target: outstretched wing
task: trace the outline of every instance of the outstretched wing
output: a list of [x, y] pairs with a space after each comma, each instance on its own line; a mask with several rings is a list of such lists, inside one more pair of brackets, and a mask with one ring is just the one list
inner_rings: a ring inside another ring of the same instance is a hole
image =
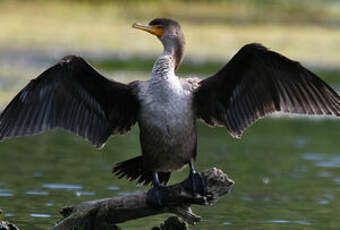
[[224, 125], [233, 137], [240, 137], [243, 131], [256, 121], [266, 115], [276, 111], [305, 114], [322, 114], [340, 116], [340, 97], [332, 88], [310, 71], [305, 68], [298, 63], [287, 58], [275, 52], [271, 51], [259, 44], [248, 44], [241, 49], [221, 70], [214, 75], [201, 81], [199, 86], [195, 92], [195, 104], [197, 116], [210, 125]]
[[101, 75], [82, 58], [74, 56], [67, 56], [54, 66], [48, 69], [39, 76], [31, 81], [25, 88], [21, 90], [9, 104], [0, 116], [0, 140], [11, 137], [37, 134], [45, 130], [59, 127], [70, 131], [89, 140], [98, 147], [104, 144], [108, 137], [113, 134], [126, 132], [135, 124], [138, 107], [138, 102], [132, 92], [134, 87], [133, 83], [127, 85], [107, 79]]

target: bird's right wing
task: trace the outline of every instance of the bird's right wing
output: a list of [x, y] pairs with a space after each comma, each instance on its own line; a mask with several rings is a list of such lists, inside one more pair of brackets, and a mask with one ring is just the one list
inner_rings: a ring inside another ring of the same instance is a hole
[[31, 81], [26, 87], [22, 89], [8, 105], [0, 116], [0, 140], [16, 136], [21, 136], [37, 134], [45, 130], [59, 127], [70, 131], [89, 140], [98, 147], [102, 146], [110, 135], [127, 132], [136, 121], [138, 106], [138, 102], [133, 93], [135, 84], [132, 83], [128, 85], [113, 81], [107, 79], [101, 75], [82, 58], [74, 56], [67, 56], [54, 66], [46, 70], [39, 76]]
[[328, 85], [318, 77], [298, 63], [287, 58], [258, 44], [248, 44], [241, 49], [221, 70], [212, 76], [201, 81], [195, 92], [195, 107], [197, 116], [210, 125], [222, 125], [226, 127], [230, 134], [234, 137], [240, 137], [244, 130], [246, 129], [257, 120], [267, 115], [276, 111], [305, 114], [321, 114], [332, 115], [340, 117], [340, 96]]

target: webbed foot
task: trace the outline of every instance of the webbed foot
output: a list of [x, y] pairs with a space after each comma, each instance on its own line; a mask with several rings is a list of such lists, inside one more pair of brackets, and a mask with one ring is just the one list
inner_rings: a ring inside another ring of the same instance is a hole
[[147, 192], [146, 203], [150, 206], [156, 209], [160, 209], [159, 210], [165, 207], [164, 202], [168, 195], [168, 188], [164, 186], [160, 185], [155, 185], [157, 186], [154, 186]]
[[207, 194], [207, 186], [206, 179], [199, 173], [194, 169], [193, 161], [192, 160], [189, 162], [190, 170], [189, 180], [191, 183], [191, 188], [187, 188], [192, 190], [192, 194], [194, 195], [198, 194], [202, 196], [206, 196]]
[[199, 173], [197, 172], [192, 172], [189, 177], [191, 181], [192, 187], [192, 191], [194, 195], [197, 194], [203, 196], [207, 195], [207, 187], [205, 178]]

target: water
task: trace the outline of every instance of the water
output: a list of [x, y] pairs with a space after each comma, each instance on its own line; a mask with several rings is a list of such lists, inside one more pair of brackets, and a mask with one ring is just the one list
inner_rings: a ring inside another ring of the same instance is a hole
[[[259, 121], [246, 132], [241, 140], [232, 139], [223, 128], [212, 129], [199, 123], [199, 153], [196, 165], [200, 171], [214, 166], [223, 170], [236, 182], [232, 193], [225, 196], [213, 207], [192, 206], [193, 211], [204, 218], [201, 222], [190, 229], [200, 229], [261, 230], [266, 229], [277, 230], [296, 229], [313, 230], [338, 229], [340, 225], [340, 142], [340, 120], [289, 118], [274, 117]], [[60, 219], [58, 212], [63, 206], [79, 203], [83, 201], [127, 194], [148, 189], [122, 179], [115, 178], [111, 173], [112, 164], [137, 156], [140, 152], [138, 138], [138, 128], [135, 127], [128, 135], [110, 138], [104, 149], [98, 150], [85, 140], [63, 131], [50, 131], [41, 135], [10, 139], [0, 143], [0, 207], [4, 212], [2, 218], [13, 223], [26, 230], [47, 229]], [[150, 229], [165, 220], [168, 215], [161, 215], [128, 222], [120, 225], [124, 229]], [[175, 183], [185, 178], [189, 172], [185, 169], [172, 175], [170, 183]]]
[[[339, 121], [329, 120], [320, 121], [277, 119], [259, 121], [241, 140], [231, 139], [223, 129], [211, 129], [199, 124], [199, 154], [197, 166], [201, 170], [214, 166], [222, 169], [235, 180], [236, 184], [231, 194], [227, 195], [213, 207], [192, 207], [195, 212], [203, 217], [203, 222], [197, 225], [193, 229], [204, 229], [211, 227], [219, 229], [333, 229], [340, 225], [340, 173], [338, 165], [321, 163], [335, 161], [340, 155], [338, 142], [340, 126]], [[124, 180], [119, 180], [111, 175], [109, 165], [129, 158], [139, 153], [138, 138], [138, 130], [134, 129], [128, 136], [111, 138], [105, 148], [99, 151], [80, 138], [61, 131], [52, 131], [39, 136], [18, 138], [2, 142], [0, 146], [2, 167], [0, 169], [0, 206], [8, 215], [4, 217], [25, 229], [46, 229], [59, 219], [58, 211], [64, 206], [78, 203], [82, 201], [125, 194], [146, 189]], [[127, 229], [149, 229], [166, 219], [166, 215], [152, 217], [125, 223], [121, 225]], [[171, 184], [186, 177], [187, 170], [173, 174]], [[303, 147], [296, 145], [302, 137], [307, 140]], [[41, 173], [37, 178], [37, 171]]]

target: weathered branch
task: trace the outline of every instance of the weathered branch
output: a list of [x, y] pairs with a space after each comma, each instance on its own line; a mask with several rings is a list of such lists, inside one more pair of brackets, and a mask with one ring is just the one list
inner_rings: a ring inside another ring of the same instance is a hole
[[138, 193], [120, 197], [115, 197], [84, 202], [78, 205], [66, 207], [61, 210], [64, 219], [51, 228], [53, 230], [71, 230], [80, 229], [84, 230], [105, 229], [114, 229], [113, 224], [121, 223], [129, 220], [165, 213], [173, 213], [180, 217], [185, 221], [192, 224], [200, 221], [201, 217], [197, 216], [191, 211], [190, 206], [194, 204], [199, 205], [211, 205], [217, 202], [218, 199], [229, 191], [234, 183], [228, 176], [218, 169], [212, 168], [201, 173], [205, 177], [207, 184], [207, 196], [193, 196], [189, 188], [190, 181], [187, 179], [180, 183], [168, 187], [169, 193], [166, 199], [164, 200], [165, 208], [158, 210], [148, 206], [146, 202], [146, 192]]

